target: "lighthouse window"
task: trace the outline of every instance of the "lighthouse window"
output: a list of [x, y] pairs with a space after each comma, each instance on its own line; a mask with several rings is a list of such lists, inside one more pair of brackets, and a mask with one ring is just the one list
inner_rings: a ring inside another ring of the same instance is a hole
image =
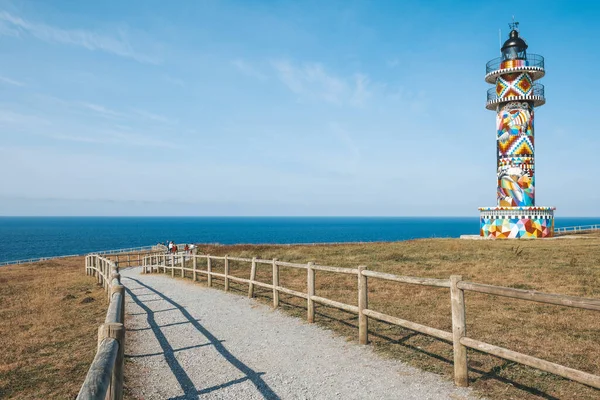
[[518, 51], [518, 48], [514, 47], [508, 47], [510, 48], [506, 48], [503, 52], [503, 60], [505, 60], [526, 59], [526, 50]]

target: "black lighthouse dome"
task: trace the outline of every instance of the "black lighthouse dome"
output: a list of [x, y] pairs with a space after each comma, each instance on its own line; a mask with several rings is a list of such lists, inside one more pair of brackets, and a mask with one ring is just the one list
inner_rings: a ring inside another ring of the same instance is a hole
[[515, 29], [512, 29], [509, 35], [509, 39], [505, 41], [501, 49], [502, 55], [502, 60], [527, 59], [526, 50], [528, 47], [524, 39], [519, 36], [519, 32]]
[[[509, 37], [501, 47], [501, 56], [491, 60], [486, 65], [486, 71], [485, 82], [496, 85], [498, 78], [509, 70], [512, 72], [527, 72], [534, 82], [545, 75], [544, 64], [544, 59], [541, 55], [533, 54], [527, 52], [528, 46], [525, 40], [520, 35], [518, 27], [519, 23], [514, 21], [509, 24], [510, 30]], [[495, 99], [497, 95], [494, 90], [491, 90], [491, 97]], [[494, 103], [487, 103], [493, 110]], [[539, 91], [542, 85], [537, 85]]]

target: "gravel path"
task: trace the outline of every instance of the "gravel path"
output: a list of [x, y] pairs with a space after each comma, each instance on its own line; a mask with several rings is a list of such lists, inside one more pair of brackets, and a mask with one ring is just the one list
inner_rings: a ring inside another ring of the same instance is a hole
[[418, 370], [396, 361], [379, 358], [368, 346], [360, 346], [317, 326], [283, 314], [248, 298], [161, 275], [143, 275], [138, 267], [121, 271], [127, 290], [126, 385], [134, 398], [147, 399], [389, 399], [463, 399], [476, 398], [469, 390], [457, 388], [439, 376]]

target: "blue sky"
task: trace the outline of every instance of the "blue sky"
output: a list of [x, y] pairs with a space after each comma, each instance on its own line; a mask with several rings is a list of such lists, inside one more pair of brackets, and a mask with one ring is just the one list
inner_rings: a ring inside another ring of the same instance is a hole
[[0, 167], [3, 173], [0, 194], [0, 215], [442, 215], [478, 216], [477, 207], [496, 205], [495, 114], [485, 109], [485, 62], [499, 55], [499, 28], [505, 40], [512, 15], [516, 17], [531, 52], [546, 57], [546, 105], [536, 110], [536, 204], [558, 207], [557, 216], [597, 216], [600, 199], [598, 155], [600, 143], [597, 127], [599, 81], [595, 74], [600, 64], [600, 7], [593, 2], [531, 1], [524, 2], [436, 1], [126, 1], [0, 1]]

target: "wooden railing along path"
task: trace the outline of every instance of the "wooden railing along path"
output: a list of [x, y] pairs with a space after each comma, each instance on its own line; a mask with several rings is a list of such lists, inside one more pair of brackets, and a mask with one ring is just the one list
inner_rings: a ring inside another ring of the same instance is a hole
[[[311, 262], [303, 264], [253, 258], [221, 257], [206, 255], [172, 255], [156, 254], [143, 258], [143, 272], [171, 272], [171, 276], [175, 276], [176, 270], [184, 278], [186, 272], [191, 272], [193, 281], [197, 280], [198, 274], [207, 275], [207, 285], [212, 287], [212, 277], [224, 279], [224, 289], [228, 292], [230, 281], [248, 284], [248, 297], [254, 297], [254, 288], [258, 286], [272, 290], [273, 307], [279, 307], [279, 293], [284, 293], [307, 300], [307, 319], [309, 323], [315, 322], [315, 303], [337, 308], [358, 315], [359, 344], [368, 344], [368, 323], [370, 318], [396, 325], [452, 343], [454, 355], [454, 381], [457, 386], [468, 386], [467, 348], [486, 353], [545, 371], [600, 389], [600, 376], [588, 373], [467, 337], [466, 327], [465, 292], [475, 292], [561, 306], [600, 311], [600, 300], [596, 299], [544, 293], [534, 291], [488, 285], [465, 281], [458, 274], [446, 279], [422, 278], [396, 275], [368, 270], [365, 266], [350, 268], [318, 265]], [[451, 305], [452, 331], [449, 332], [378, 312], [368, 307], [368, 282], [370, 278], [409, 284], [449, 289]], [[357, 287], [358, 307], [318, 296], [315, 291], [316, 271], [324, 271], [357, 276]], [[301, 292], [280, 286], [279, 275], [280, 267], [299, 268], [307, 271], [307, 293]], [[235, 261], [251, 263], [249, 279], [229, 275], [229, 261]], [[268, 264], [272, 269], [272, 283], [256, 281], [256, 272], [258, 264]], [[224, 274], [216, 273], [212, 271], [211, 260], [224, 260]], [[205, 260], [205, 268], [199, 268], [198, 260]], [[191, 268], [186, 265], [186, 260], [191, 260]]]
[[97, 352], [78, 395], [77, 400], [121, 400], [123, 396], [123, 377], [125, 333], [124, 323], [125, 307], [125, 291], [120, 279], [119, 264], [123, 264], [128, 267], [140, 265], [145, 258], [162, 254], [167, 248], [162, 245], [122, 249], [115, 252], [103, 252], [104, 256], [97, 254], [90, 254], [85, 257], [85, 275], [95, 276], [98, 283], [108, 292], [109, 304], [104, 324], [99, 326]]
[[98, 332], [98, 345], [97, 352], [83, 384], [77, 397], [78, 400], [119, 400], [123, 398], [123, 377], [125, 333], [124, 323], [125, 303], [125, 294], [124, 287], [120, 281], [119, 269], [115, 263], [108, 259], [95, 254], [85, 257], [85, 271], [87, 275], [93, 275], [109, 294], [109, 305], [104, 324], [100, 325]]

